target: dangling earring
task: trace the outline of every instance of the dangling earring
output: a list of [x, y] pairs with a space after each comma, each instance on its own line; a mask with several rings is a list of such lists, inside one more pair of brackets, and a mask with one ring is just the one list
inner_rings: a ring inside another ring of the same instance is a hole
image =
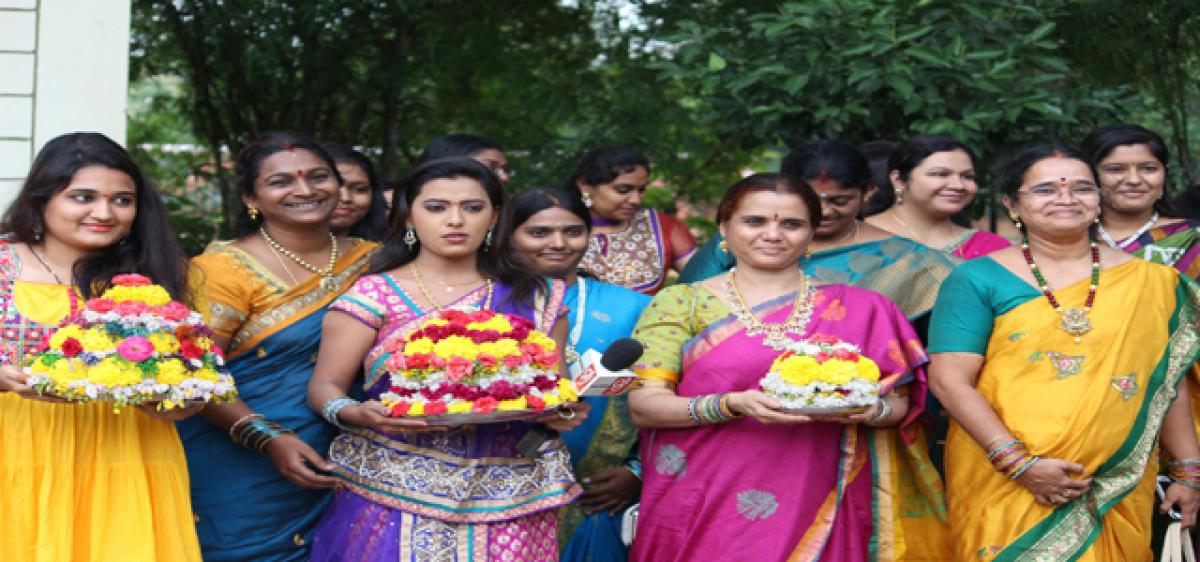
[[718, 248], [723, 252], [725, 253], [729, 253], [729, 249], [727, 241], [723, 238], [718, 244]]
[[403, 241], [410, 251], [415, 245], [417, 241], [414, 229], [409, 227], [406, 231], [403, 237]]
[[485, 237], [484, 245], [486, 249], [490, 249], [493, 239], [493, 229], [489, 229]]
[[40, 224], [34, 226], [33, 233], [33, 241], [40, 242], [42, 238], [43, 234], [43, 228]]
[[259, 215], [259, 212], [257, 208], [253, 206], [247, 206], [247, 213], [249, 217], [252, 221], [257, 220]]
[[589, 194], [584, 193], [582, 196], [582, 200], [585, 206], [590, 209], [593, 205], [592, 199]]
[[1010, 211], [1009, 215], [1010, 219], [1014, 222], [1015, 226], [1019, 231], [1023, 229], [1019, 216], [1015, 213]]
[[899, 206], [903, 204], [904, 198], [903, 190], [899, 188], [894, 188], [895, 198], [895, 205]]

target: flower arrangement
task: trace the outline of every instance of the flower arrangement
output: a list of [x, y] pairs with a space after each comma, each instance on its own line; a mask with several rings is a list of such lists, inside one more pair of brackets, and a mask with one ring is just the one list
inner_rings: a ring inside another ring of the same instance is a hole
[[760, 384], [764, 392], [778, 399], [786, 410], [808, 411], [846, 409], [870, 406], [879, 400], [879, 388], [880, 370], [874, 361], [860, 354], [859, 348], [832, 336], [816, 335], [808, 340], [793, 342], [783, 354], [776, 358]]
[[118, 410], [123, 406], [156, 403], [159, 410], [179, 408], [196, 401], [231, 401], [237, 396], [233, 379], [226, 369], [222, 352], [213, 342], [211, 329], [204, 324], [199, 314], [171, 298], [167, 291], [140, 274], [123, 274], [113, 278], [111, 287], [98, 298], [88, 300], [81, 312], [66, 320], [24, 364], [30, 386], [40, 393], [79, 402], [112, 401]]
[[402, 338], [395, 338], [385, 344], [385, 369], [390, 378], [390, 389], [380, 397], [393, 416], [414, 416], [444, 414], [488, 414], [494, 412], [541, 411], [578, 398], [571, 381], [558, 378], [559, 358], [556, 343], [547, 335], [534, 329], [533, 323], [521, 317], [485, 310], [474, 311], [446, 310]]

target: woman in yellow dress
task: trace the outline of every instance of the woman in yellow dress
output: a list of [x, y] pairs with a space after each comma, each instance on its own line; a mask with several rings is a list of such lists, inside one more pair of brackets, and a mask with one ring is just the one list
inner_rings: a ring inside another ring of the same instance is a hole
[[333, 159], [315, 140], [288, 133], [273, 133], [246, 146], [236, 160], [237, 184], [245, 206], [236, 229], [238, 240], [215, 244], [192, 262], [203, 281], [202, 297], [208, 302], [206, 313], [238, 386], [240, 399], [237, 403], [211, 406], [202, 415], [180, 426], [191, 472], [198, 533], [205, 560], [308, 560], [312, 529], [329, 500], [337, 480], [325, 472], [333, 467], [323, 458], [337, 430], [306, 407], [306, 388], [316, 362], [322, 321], [327, 305], [355, 282], [366, 267], [375, 243], [332, 235], [332, 216], [342, 182]]
[[943, 285], [931, 319], [931, 388], [953, 417], [946, 450], [947, 491], [953, 560], [997, 560], [1148, 561], [1159, 444], [1174, 459], [1167, 468], [1175, 479], [1159, 509], [1178, 506], [1185, 526], [1193, 525], [1200, 500], [1200, 450], [1192, 423], [1188, 394], [1179, 389], [1200, 348], [1196, 286], [1170, 267], [1132, 258], [1122, 252], [1097, 243], [1093, 233], [1102, 200], [1093, 169], [1081, 153], [1065, 146], [1043, 145], [1018, 153], [1004, 170], [999, 181], [1015, 223], [1023, 226], [1023, 244], [959, 265]]
[[3, 353], [0, 368], [0, 560], [30, 562], [108, 560], [199, 561], [200, 555], [188, 492], [188, 476], [184, 452], [172, 421], [196, 412], [197, 407], [165, 414], [146, 406], [117, 413], [106, 403], [70, 404], [41, 398], [26, 383], [19, 364], [65, 318], [79, 311], [84, 299], [100, 294], [114, 275], [137, 271], [167, 288], [173, 298], [187, 302], [186, 259], [169, 227], [158, 195], [122, 147], [98, 133], [73, 133], [51, 140], [37, 157], [20, 193], [4, 215], [0, 251], [0, 306]]

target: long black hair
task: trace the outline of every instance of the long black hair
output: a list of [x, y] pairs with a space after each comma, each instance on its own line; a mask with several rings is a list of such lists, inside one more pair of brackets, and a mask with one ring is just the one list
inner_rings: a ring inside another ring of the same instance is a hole
[[100, 133], [70, 133], [54, 138], [38, 153], [18, 195], [5, 212], [0, 227], [12, 241], [30, 244], [40, 241], [46, 231], [45, 213], [48, 201], [68, 186], [79, 170], [89, 166], [99, 166], [122, 172], [130, 177], [135, 184], [136, 214], [128, 234], [117, 243], [78, 260], [73, 266], [73, 284], [86, 299], [97, 296], [110, 286], [111, 278], [119, 274], [136, 272], [148, 277], [166, 289], [176, 300], [191, 302], [187, 278], [187, 258], [171, 228], [160, 196], [127, 152], [115, 142]]
[[365, 174], [371, 189], [370, 203], [366, 214], [350, 228], [349, 234], [367, 241], [381, 241], [386, 235], [388, 230], [387, 221], [387, 206], [383, 193], [383, 189], [370, 159], [364, 154], [347, 145], [332, 143], [327, 143], [323, 146], [336, 163], [347, 164], [359, 167]]
[[[1085, 137], [1080, 149], [1090, 159], [1094, 166], [1099, 166], [1100, 162], [1120, 146], [1145, 145], [1165, 169], [1169, 166], [1169, 151], [1163, 138], [1156, 132], [1136, 124], [1118, 123], [1100, 127], [1094, 130]], [[1183, 213], [1169, 196], [1168, 176], [1164, 173], [1164, 183], [1162, 187], [1162, 197], [1154, 202], [1154, 210], [1164, 217], [1182, 217]], [[1098, 168], [1095, 172], [1098, 180], [1100, 176]]]
[[235, 162], [235, 183], [239, 196], [238, 209], [234, 225], [234, 233], [238, 238], [257, 232], [261, 226], [264, 218], [261, 214], [256, 218], [251, 218], [242, 198], [247, 197], [253, 198], [255, 191], [255, 183], [259, 175], [262, 162], [273, 154], [287, 150], [301, 149], [309, 151], [323, 161], [331, 170], [339, 186], [344, 185], [344, 180], [337, 170], [335, 161], [320, 143], [306, 136], [291, 132], [270, 132], [260, 138], [255, 140], [244, 146], [237, 156]]
[[[420, 239], [410, 249], [403, 239], [413, 204], [425, 185], [434, 180], [454, 178], [465, 178], [475, 181], [483, 188], [495, 212], [502, 217], [507, 205], [507, 197], [504, 189], [498, 178], [485, 166], [465, 155], [429, 161], [417, 166], [401, 181], [396, 191], [389, 217], [389, 232], [372, 261], [371, 273], [381, 273], [401, 267], [413, 261], [421, 251]], [[482, 275], [512, 287], [511, 302], [530, 305], [537, 290], [545, 290], [549, 287], [544, 279], [531, 273], [528, 268], [497, 257], [501, 252], [491, 252], [482, 244], [476, 253], [477, 268]]]
[[644, 154], [637, 150], [626, 146], [615, 145], [598, 148], [590, 151], [583, 156], [575, 171], [566, 183], [561, 187], [565, 190], [582, 195], [577, 183], [581, 182], [593, 187], [613, 182], [620, 175], [635, 171], [639, 167], [644, 167], [648, 174], [651, 170], [650, 163]]
[[860, 212], [860, 219], [884, 212], [895, 203], [895, 196], [890, 184], [888, 162], [891, 153], [900, 143], [888, 140], [876, 140], [863, 143], [859, 148], [868, 161], [871, 172], [874, 191]]
[[551, 208], [561, 208], [575, 215], [582, 220], [586, 229], [590, 234], [592, 227], [591, 215], [586, 206], [578, 195], [560, 188], [550, 187], [543, 187], [526, 190], [512, 197], [502, 215], [496, 232], [499, 243], [495, 259], [503, 263], [504, 267], [513, 269], [528, 268], [517, 256], [514, 233], [535, 214]]

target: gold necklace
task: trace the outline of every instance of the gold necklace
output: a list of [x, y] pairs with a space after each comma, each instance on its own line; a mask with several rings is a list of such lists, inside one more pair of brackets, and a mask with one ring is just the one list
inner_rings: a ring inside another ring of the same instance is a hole
[[905, 221], [901, 219], [898, 213], [893, 210], [891, 213], [892, 218], [906, 230], [911, 236], [912, 240], [921, 244], [925, 244], [921, 238], [912, 227], [908, 225]]
[[281, 246], [270, 236], [264, 228], [260, 227], [260, 235], [271, 249], [287, 257], [304, 268], [322, 277], [319, 285], [328, 291], [334, 291], [338, 286], [333, 276], [333, 272], [337, 262], [338, 254], [338, 246], [336, 238], [332, 231], [329, 235], [331, 244], [330, 262], [323, 268], [318, 268], [290, 250]]
[[746, 329], [746, 334], [750, 336], [764, 334], [763, 343], [769, 347], [782, 351], [796, 340], [788, 337], [789, 333], [803, 336], [810, 322], [813, 308], [813, 293], [806, 275], [802, 272], [796, 298], [791, 313], [783, 323], [767, 323], [756, 317], [744, 298], [736, 283], [736, 266], [730, 272], [723, 285], [728, 297], [733, 303], [733, 314]]
[[283, 260], [279, 252], [272, 247], [268, 247], [272, 250], [272, 255], [276, 258], [277, 262], [285, 272], [291, 280], [294, 286], [300, 285], [298, 280], [291, 270]]
[[[436, 311], [440, 311], [443, 307], [435, 298], [424, 282], [419, 269], [416, 267], [415, 263], [411, 263], [410, 268], [413, 278], [423, 296], [434, 309]], [[493, 281], [490, 279], [484, 279], [486, 290], [486, 295], [482, 309], [490, 309], [493, 295]]]

